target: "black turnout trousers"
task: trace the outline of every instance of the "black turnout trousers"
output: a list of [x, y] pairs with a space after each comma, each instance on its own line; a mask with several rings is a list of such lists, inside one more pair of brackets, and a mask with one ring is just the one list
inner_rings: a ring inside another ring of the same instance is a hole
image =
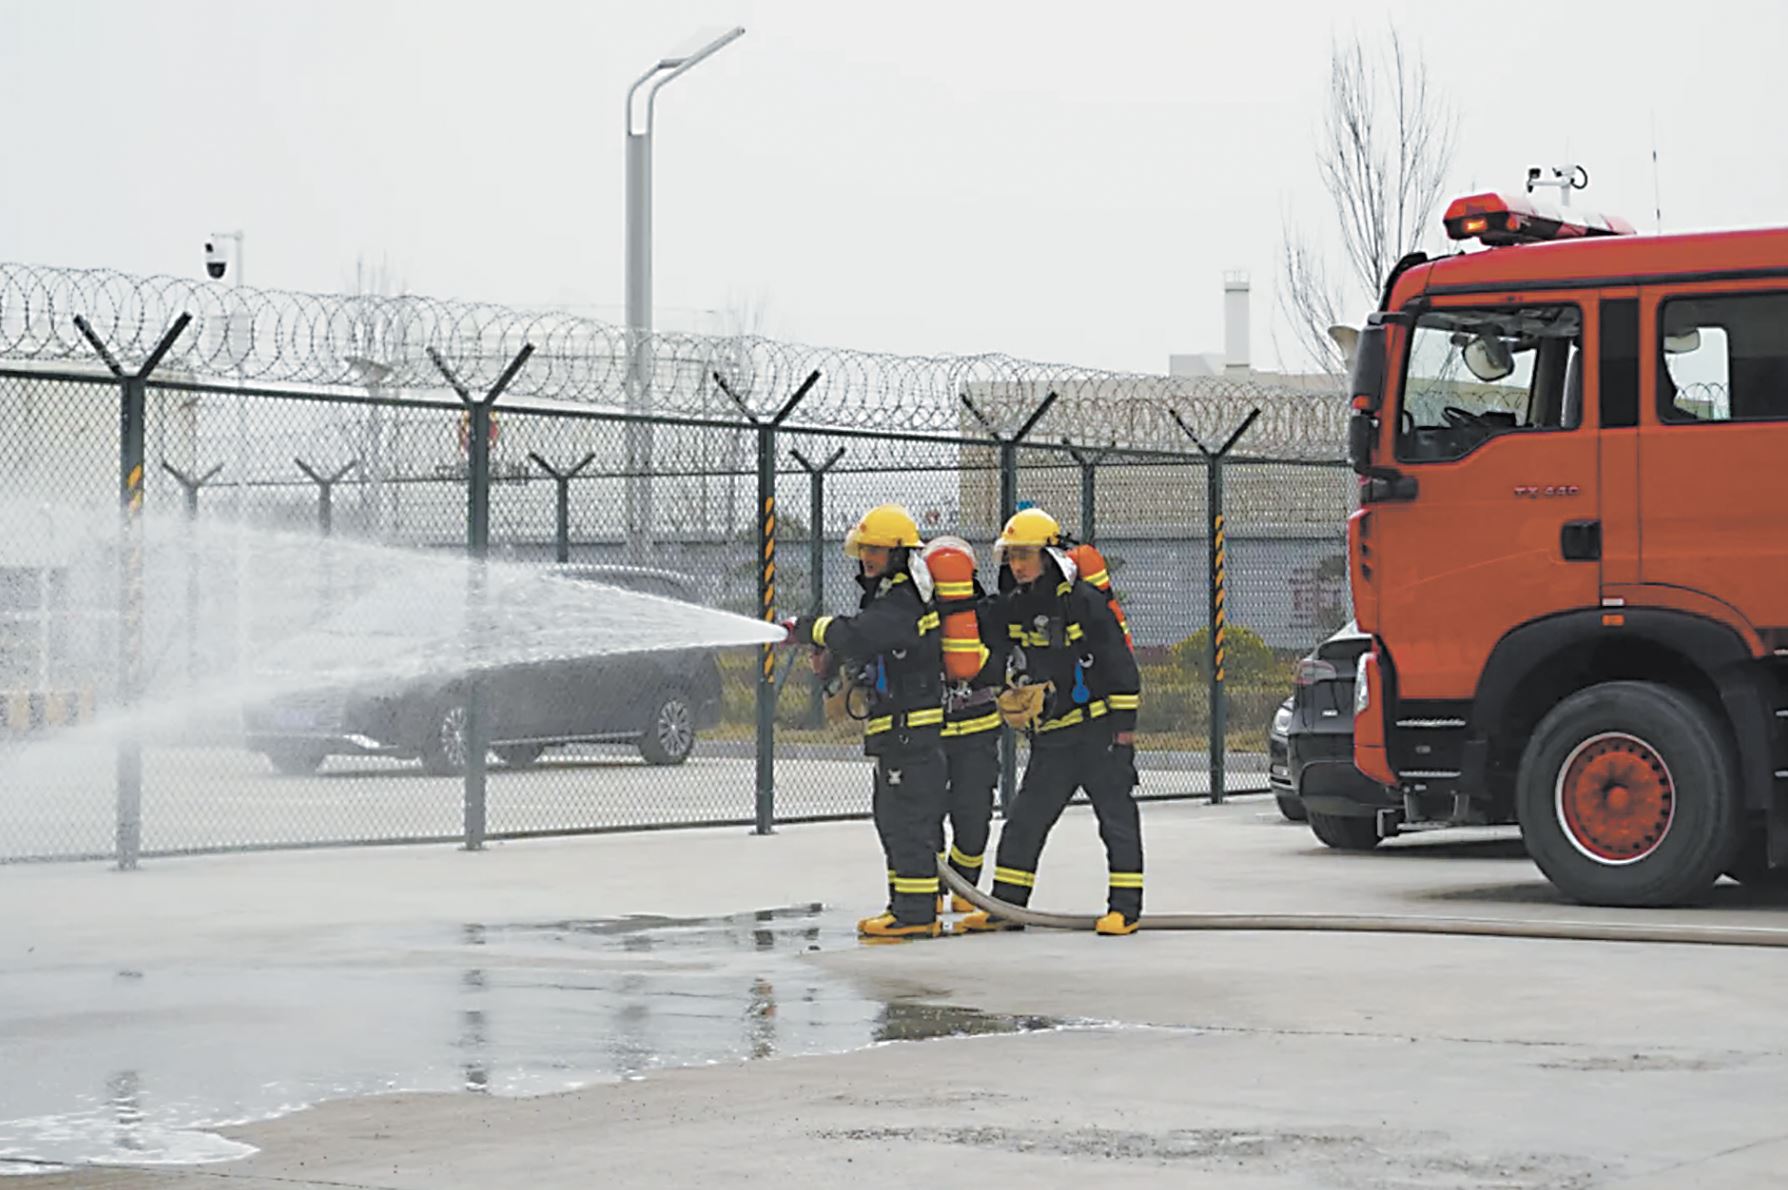
[[1107, 854], [1109, 874], [1109, 908], [1133, 920], [1141, 915], [1143, 857], [1139, 814], [1132, 792], [1137, 782], [1133, 746], [1116, 744], [1098, 723], [1061, 732], [1062, 738], [1034, 744], [1016, 801], [1000, 835], [992, 892], [994, 896], [1011, 904], [1027, 905], [1034, 886], [1038, 862], [1049, 833], [1076, 791], [1084, 788], [1093, 806]]

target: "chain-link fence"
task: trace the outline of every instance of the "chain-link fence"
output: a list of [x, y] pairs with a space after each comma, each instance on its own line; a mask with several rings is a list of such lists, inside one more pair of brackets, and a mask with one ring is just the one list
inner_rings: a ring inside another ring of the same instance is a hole
[[[802, 656], [765, 645], [751, 621], [855, 604], [854, 566], [841, 552], [846, 529], [866, 507], [892, 499], [912, 508], [926, 536], [953, 532], [986, 549], [1013, 508], [1040, 505], [1104, 552], [1132, 629], [1144, 686], [1139, 755], [1143, 797], [1204, 797], [1265, 788], [1265, 731], [1297, 657], [1348, 617], [1343, 536], [1352, 476], [1334, 463], [1341, 404], [1328, 394], [1066, 369], [1009, 360], [913, 359], [682, 335], [632, 347], [650, 358], [629, 386], [626, 336], [598, 324], [412, 299], [318, 298], [0, 265], [0, 861], [359, 843], [461, 840], [707, 824], [757, 825], [867, 814], [870, 789], [856, 722], [829, 720]], [[1212, 454], [1253, 409], [1261, 412], [1227, 457]]]

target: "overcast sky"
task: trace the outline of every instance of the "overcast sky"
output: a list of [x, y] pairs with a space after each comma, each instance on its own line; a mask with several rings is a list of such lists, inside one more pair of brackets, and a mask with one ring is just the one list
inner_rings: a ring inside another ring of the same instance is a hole
[[327, 0], [0, 0], [0, 260], [196, 275], [208, 232], [244, 228], [249, 284], [315, 291], [351, 289], [357, 257], [384, 262], [410, 291], [462, 298], [582, 307], [619, 321], [623, 290], [623, 93], [656, 58], [738, 23], [747, 35], [661, 92], [657, 124], [656, 283], [661, 325], [689, 321], [689, 311], [760, 307], [767, 332], [811, 342], [915, 353], [996, 351], [1091, 366], [1163, 371], [1169, 353], [1220, 349], [1222, 271], [1253, 273], [1256, 361], [1273, 361], [1273, 284], [1284, 211], [1324, 223], [1312, 154], [1333, 36], [1391, 20], [1418, 42], [1461, 116], [1453, 189], [1519, 188], [1527, 165], [1571, 156], [1589, 166], [1594, 184], [1575, 201], [1653, 227], [1653, 115], [1666, 231], [1788, 222], [1788, 156], [1780, 130], [1788, 6], [1777, 2], [1457, 4], [962, 2], [872, 6], [827, 0], [636, 0], [626, 3]]

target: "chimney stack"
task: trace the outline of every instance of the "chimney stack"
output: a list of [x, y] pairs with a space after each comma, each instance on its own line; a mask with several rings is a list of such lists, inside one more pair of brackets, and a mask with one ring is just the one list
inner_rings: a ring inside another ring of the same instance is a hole
[[1250, 371], [1250, 275], [1244, 271], [1231, 271], [1224, 274], [1224, 370], [1226, 374], [1240, 374]]

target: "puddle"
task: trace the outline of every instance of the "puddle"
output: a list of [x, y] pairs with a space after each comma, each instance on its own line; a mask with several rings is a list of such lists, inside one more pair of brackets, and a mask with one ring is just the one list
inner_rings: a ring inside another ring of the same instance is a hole
[[541, 923], [476, 923], [432, 934], [353, 934], [274, 960], [13, 971], [0, 977], [0, 1046], [8, 1076], [0, 1082], [0, 1176], [91, 1165], [193, 1164], [237, 1159], [254, 1151], [213, 1131], [285, 1114], [320, 1101], [408, 1091], [526, 1096], [647, 1077], [655, 1070], [854, 1050], [881, 1043], [1040, 1030], [1068, 1024], [1049, 1018], [995, 1014], [904, 999], [879, 1000], [800, 957], [811, 951], [855, 945], [853, 919], [811, 904], [714, 919], [639, 917]]

